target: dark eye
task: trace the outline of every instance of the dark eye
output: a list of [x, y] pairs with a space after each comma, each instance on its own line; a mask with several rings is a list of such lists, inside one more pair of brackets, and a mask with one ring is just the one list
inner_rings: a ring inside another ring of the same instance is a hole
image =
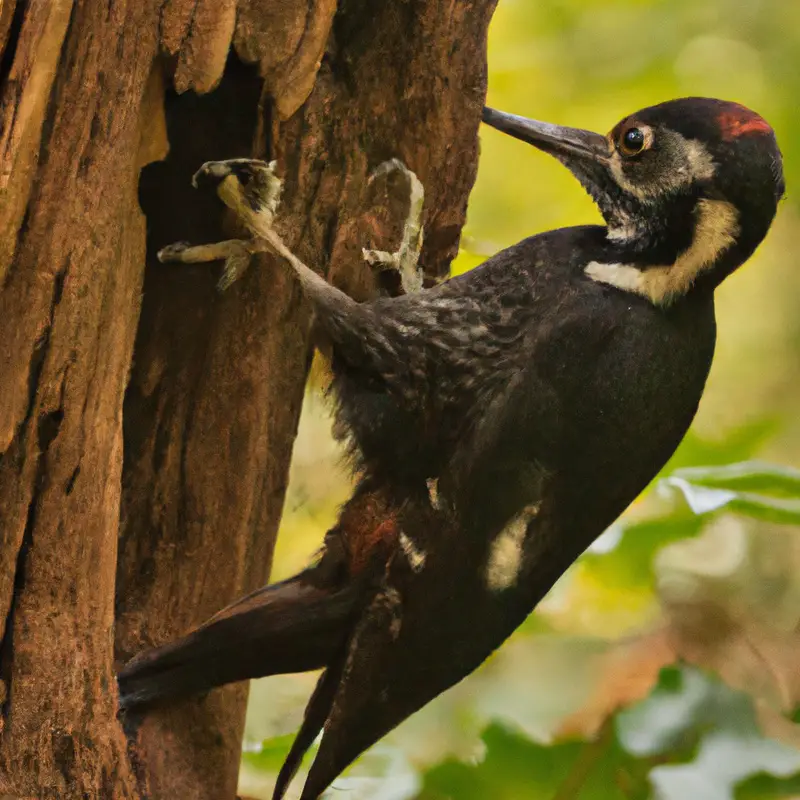
[[623, 135], [621, 142], [621, 150], [626, 155], [634, 155], [640, 153], [644, 148], [646, 140], [645, 133], [639, 128], [634, 127], [627, 130]]

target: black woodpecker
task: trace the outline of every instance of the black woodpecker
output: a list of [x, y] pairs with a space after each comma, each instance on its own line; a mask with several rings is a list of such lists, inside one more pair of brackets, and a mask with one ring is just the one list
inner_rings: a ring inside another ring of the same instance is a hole
[[247, 254], [269, 246], [287, 257], [315, 310], [317, 325], [330, 343], [336, 411], [358, 461], [359, 484], [326, 539], [318, 562], [293, 578], [242, 598], [182, 639], [138, 655], [119, 674], [120, 703], [128, 713], [235, 681], [273, 674], [324, 668], [274, 792], [282, 799], [303, 755], [321, 730], [322, 740], [302, 793], [303, 800], [317, 799], [350, 762], [417, 709], [476, 669], [521, 623], [570, 564], [639, 494], [676, 449], [696, 413], [715, 347], [714, 289], [750, 256], [767, 233], [784, 190], [781, 155], [773, 131], [763, 118], [736, 103], [691, 97], [657, 105], [628, 116], [606, 136], [484, 109], [484, 122], [553, 155], [571, 170], [598, 205], [606, 224], [560, 229], [525, 239], [463, 275], [415, 293], [358, 304], [292, 257], [270, 226], [279, 190], [269, 164], [252, 161], [210, 162], [197, 175], [241, 214], [254, 239], [196, 249], [176, 245], [163, 257], [188, 261], [227, 257], [235, 272]]

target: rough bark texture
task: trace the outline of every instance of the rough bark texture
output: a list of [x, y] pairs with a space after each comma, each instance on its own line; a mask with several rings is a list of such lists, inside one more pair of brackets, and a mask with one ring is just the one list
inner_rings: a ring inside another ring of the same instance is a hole
[[[390, 247], [404, 209], [398, 187], [367, 187], [367, 176], [383, 159], [398, 156], [417, 172], [427, 189], [423, 263], [430, 274], [442, 275], [456, 249], [477, 162], [477, 128], [485, 87], [485, 35], [495, 0], [110, 0], [0, 0], [0, 702], [0, 795], [42, 798], [234, 798], [247, 688], [231, 687], [150, 717], [127, 738], [116, 716], [115, 666], [145, 646], [166, 641], [267, 579], [309, 359], [310, 313], [286, 267], [264, 256], [226, 294], [217, 293], [213, 268], [158, 266], [152, 254], [171, 240], [211, 241], [221, 237], [224, 218], [217, 201], [190, 189], [190, 175], [203, 160], [248, 155], [276, 158], [287, 185], [277, 227], [297, 254], [357, 297], [369, 295], [374, 282], [359, 257], [362, 244]], [[393, 199], [382, 214], [372, 207], [383, 198]]]

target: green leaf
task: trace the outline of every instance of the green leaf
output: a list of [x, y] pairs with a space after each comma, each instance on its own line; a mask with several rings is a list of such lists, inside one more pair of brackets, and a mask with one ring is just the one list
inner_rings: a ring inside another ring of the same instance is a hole
[[378, 796], [384, 800], [408, 800], [416, 794], [420, 785], [418, 773], [409, 762], [402, 750], [385, 741], [371, 748], [364, 754], [335, 781], [336, 793], [340, 792], [350, 800], [370, 800]]
[[752, 458], [781, 428], [781, 423], [778, 419], [768, 418], [749, 423], [730, 432], [724, 439], [710, 440], [700, 437], [691, 429], [676, 452], [662, 471], [662, 475], [670, 474], [679, 469], [701, 465], [724, 465]]
[[[684, 800], [689, 797], [707, 800], [732, 800], [736, 797], [759, 797], [751, 793], [759, 787], [774, 790], [781, 782], [759, 777], [770, 775], [779, 779], [793, 778], [800, 769], [800, 752], [763, 736], [758, 727], [751, 698], [691, 667], [663, 669], [659, 683], [648, 699], [618, 714], [617, 731], [621, 743], [631, 753], [645, 757], [675, 754], [699, 741], [696, 757], [689, 763], [658, 765], [650, 772], [650, 779], [660, 800]], [[739, 784], [747, 794], [736, 795]]]
[[278, 773], [289, 751], [295, 737], [294, 733], [265, 740], [255, 747], [245, 747], [242, 753], [242, 763], [254, 769], [272, 773]]
[[571, 741], [547, 745], [534, 742], [517, 731], [496, 723], [489, 726], [482, 736], [484, 756], [471, 762], [448, 760], [426, 772], [417, 800], [518, 800], [643, 800], [655, 796], [662, 800], [764, 800], [787, 797], [799, 787], [800, 752], [762, 736], [750, 697], [691, 667], [673, 667], [663, 670], [651, 696], [617, 715], [616, 719], [608, 722], [594, 742]]
[[[660, 509], [657, 516], [629, 521], [624, 518], [606, 534], [618, 529], [619, 534], [607, 549], [592, 548], [583, 555], [582, 561], [599, 579], [631, 587], [651, 585], [653, 559], [659, 549], [670, 542], [697, 535], [705, 523], [704, 516], [723, 510], [767, 521], [788, 524], [800, 524], [800, 469], [757, 461], [723, 462], [723, 458], [733, 455], [747, 457], [774, 429], [774, 423], [763, 421], [734, 432], [730, 442], [708, 443], [690, 435], [677, 454], [652, 485], [660, 495], [672, 498], [679, 494], [686, 500], [686, 505], [672, 502], [666, 511]], [[701, 457], [707, 459], [705, 466], [698, 466]]]
[[787, 524], [800, 524], [800, 469], [757, 461], [745, 461], [723, 465], [686, 467], [676, 470], [657, 481], [657, 490], [664, 494], [680, 493], [693, 513], [702, 516], [723, 510], [771, 522]]
[[652, 770], [651, 779], [660, 800], [684, 800], [689, 797], [707, 800], [734, 800], [737, 785], [757, 773], [766, 772], [782, 777], [791, 777], [800, 770], [800, 753], [772, 741], [756, 737], [746, 738], [740, 732], [726, 731], [715, 731], [705, 736], [695, 761], [690, 764], [659, 766]]
[[[416, 770], [411, 766], [402, 750], [383, 741], [371, 748], [365, 753], [336, 780], [336, 788], [346, 792], [349, 800], [366, 800], [379, 794], [383, 800], [406, 800], [415, 794], [419, 786], [419, 780]], [[272, 783], [276, 778], [296, 735], [290, 734], [265, 740], [255, 747], [245, 747], [242, 756], [242, 766], [255, 771]], [[304, 759], [306, 767], [318, 749], [314, 745]], [[305, 772], [301, 769], [296, 781], [299, 785], [303, 783]]]
[[739, 785], [735, 793], [736, 800], [778, 800], [782, 798], [787, 800], [800, 796], [800, 772], [788, 777], [778, 777], [762, 773], [747, 779]]
[[800, 498], [773, 497], [753, 492], [741, 492], [728, 488], [719, 488], [707, 485], [697, 485], [677, 476], [671, 476], [660, 481], [660, 489], [665, 490], [676, 490], [680, 492], [693, 512], [698, 515], [706, 515], [723, 510], [744, 515], [768, 522], [787, 524], [800, 524]]
[[676, 470], [672, 473], [672, 477], [679, 478], [695, 485], [733, 490], [739, 492], [746, 492], [800, 498], [800, 469], [758, 461], [742, 462], [710, 467], [688, 467]]
[[654, 557], [660, 548], [671, 542], [697, 535], [705, 522], [699, 517], [690, 513], [684, 507], [677, 507], [666, 514], [652, 518], [620, 523], [623, 535], [614, 549], [601, 553], [589, 551], [582, 556], [582, 563], [589, 567], [598, 579], [617, 586], [621, 585], [629, 587], [652, 585]]
[[596, 742], [569, 742], [548, 746], [532, 742], [520, 734], [494, 723], [482, 735], [486, 755], [478, 764], [449, 761], [430, 770], [426, 775], [418, 800], [503, 800], [607, 800], [645, 800], [648, 794], [646, 775], [647, 765], [635, 761], [621, 749], [609, 727]]
[[617, 728], [620, 741], [629, 752], [638, 756], [660, 755], [680, 746], [688, 739], [696, 737], [699, 731], [712, 728], [741, 726], [749, 731], [754, 728], [753, 714], [748, 698], [709, 678], [699, 670], [672, 666], [661, 670], [658, 683], [648, 698], [617, 714]]

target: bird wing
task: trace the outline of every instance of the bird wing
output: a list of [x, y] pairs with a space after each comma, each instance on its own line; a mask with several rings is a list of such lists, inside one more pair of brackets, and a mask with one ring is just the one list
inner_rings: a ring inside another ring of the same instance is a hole
[[[484, 410], [484, 422], [474, 427], [458, 449], [451, 470], [443, 474], [446, 495], [439, 504], [426, 495], [411, 494], [397, 504], [394, 514], [396, 545], [384, 555], [372, 553], [372, 592], [367, 598], [345, 647], [330, 661], [307, 708], [304, 723], [280, 775], [274, 797], [281, 799], [303, 755], [321, 729], [323, 738], [301, 798], [316, 798], [353, 759], [411, 714], [478, 667], [524, 619], [556, 576], [523, 586], [525, 540], [537, 534], [539, 509], [546, 505], [547, 470], [530, 456], [530, 443], [539, 433], [544, 418], [531, 398], [549, 398], [551, 393], [530, 366], [494, 395]], [[510, 547], [511, 553], [500, 553], [498, 564], [497, 547]], [[501, 570], [499, 581], [492, 570]], [[448, 505], [454, 498], [459, 508]]]
[[[308, 710], [303, 742], [310, 742], [322, 727], [323, 738], [301, 798], [316, 798], [354, 758], [426, 703], [473, 671], [517, 628], [575, 557], [567, 534], [558, 523], [555, 502], [565, 432], [561, 397], [555, 383], [563, 360], [578, 353], [591, 364], [594, 349], [608, 346], [607, 331], [579, 313], [559, 313], [555, 302], [552, 310], [523, 326], [512, 347], [481, 368], [495, 371], [468, 399], [460, 434], [439, 477], [439, 500], [408, 491], [396, 508], [397, 544], [386, 558], [373, 560], [372, 593], [366, 601], [344, 650], [330, 665]], [[481, 346], [489, 339], [496, 342], [491, 323], [474, 325], [468, 347]], [[305, 748], [300, 746], [285, 774], [292, 772]], [[588, 341], [584, 327], [588, 323], [598, 335]], [[463, 334], [439, 329], [438, 336]]]
[[541, 405], [551, 398], [541, 378], [529, 366], [537, 360], [532, 348], [546, 308], [538, 301], [533, 279], [527, 271], [499, 264], [505, 269], [483, 269], [414, 295], [377, 301], [357, 307], [359, 312], [348, 317], [348, 328], [337, 327], [338, 339], [332, 343], [333, 391], [336, 401], [338, 429], [350, 441], [352, 456], [363, 471], [394, 482], [419, 483], [440, 476], [458, 449], [464, 454], [459, 458], [466, 468], [466, 441], [477, 435], [484, 443], [492, 439], [490, 428], [501, 424], [488, 419], [487, 408], [503, 406], [513, 390], [529, 394], [520, 398], [529, 404], [538, 394]]
[[[329, 784], [361, 753], [429, 701], [476, 669], [522, 622], [538, 600], [537, 588], [508, 581], [508, 586], [489, 588], [488, 565], [492, 542], [465, 537], [451, 516], [418, 501], [407, 502], [398, 515], [400, 543], [373, 578], [374, 591], [362, 610], [345, 648], [326, 670], [306, 713], [302, 742], [286, 766], [281, 785], [284, 789], [308, 745], [321, 728], [323, 737], [301, 797], [306, 800], [319, 797]], [[536, 535], [537, 519], [524, 519], [517, 547], [521, 575], [524, 539]], [[282, 788], [274, 797], [282, 798]]]

